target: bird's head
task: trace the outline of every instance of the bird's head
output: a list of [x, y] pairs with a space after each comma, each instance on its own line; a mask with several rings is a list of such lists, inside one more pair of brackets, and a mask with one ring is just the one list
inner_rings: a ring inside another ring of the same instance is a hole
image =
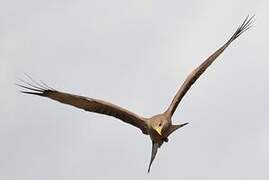
[[153, 119], [150, 124], [151, 128], [155, 131], [161, 136], [165, 133], [164, 132], [166, 129], [168, 125], [168, 124], [167, 120], [161, 117], [157, 117], [153, 118]]

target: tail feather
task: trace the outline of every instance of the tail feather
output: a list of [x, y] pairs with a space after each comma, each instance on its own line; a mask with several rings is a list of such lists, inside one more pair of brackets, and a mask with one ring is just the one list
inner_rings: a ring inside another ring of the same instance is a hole
[[150, 171], [150, 169], [153, 162], [155, 158], [159, 147], [160, 147], [159, 143], [156, 143], [152, 141], [152, 149], [151, 158], [148, 168], [148, 174]]
[[180, 128], [190, 123], [187, 123], [189, 122], [177, 125], [172, 125], [170, 129], [167, 134], [167, 137], [175, 131]]

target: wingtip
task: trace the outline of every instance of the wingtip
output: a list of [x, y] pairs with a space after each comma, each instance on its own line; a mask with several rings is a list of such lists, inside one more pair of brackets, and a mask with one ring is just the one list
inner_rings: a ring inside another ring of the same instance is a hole
[[34, 92], [26, 91], [20, 91], [21, 93], [26, 94], [36, 95], [40, 96], [44, 96], [43, 93]]
[[21, 93], [28, 94], [36, 95], [41, 96], [46, 96], [47, 93], [52, 91], [56, 91], [56, 90], [50, 87], [46, 84], [44, 82], [40, 81], [40, 83], [39, 83], [32, 78], [32, 77], [25, 73], [24, 74], [32, 83], [29, 82], [25, 80], [18, 78], [17, 79], [21, 82], [19, 83], [15, 83], [13, 84], [23, 89], [20, 91]]
[[255, 15], [249, 16], [251, 15], [247, 15], [247, 16], [244, 20], [242, 24], [240, 25], [235, 33], [230, 40], [230, 42], [234, 40], [240, 36], [242, 34], [252, 27], [254, 22], [255, 22]]
[[243, 34], [245, 32], [252, 27], [254, 22], [255, 22], [255, 15], [249, 16], [251, 15], [247, 15], [243, 22], [241, 24], [237, 29], [233, 35], [228, 41], [226, 45], [227, 46], [233, 41]]

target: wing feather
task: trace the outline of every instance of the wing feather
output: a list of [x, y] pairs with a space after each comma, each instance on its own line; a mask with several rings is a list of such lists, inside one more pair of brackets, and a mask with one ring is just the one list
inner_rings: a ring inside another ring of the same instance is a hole
[[166, 113], [170, 115], [171, 116], [173, 115], [178, 105], [181, 101], [184, 96], [190, 88], [195, 82], [205, 71], [216, 59], [231, 43], [243, 33], [250, 28], [254, 20], [254, 16], [251, 17], [247, 16], [245, 20], [243, 22], [241, 26], [239, 26], [235, 33], [232, 36], [225, 44], [216, 51], [209, 57], [199, 66], [191, 72], [185, 80], [183, 84], [178, 91], [172, 101], [170, 105], [166, 111]]
[[35, 85], [32, 84], [23, 80], [21, 80], [22, 82], [26, 84], [27, 85], [15, 84], [17, 85], [26, 90], [24, 91], [20, 91], [23, 93], [41, 96], [49, 98], [65, 104], [66, 104], [79, 108], [83, 109], [87, 111], [106, 115], [115, 117], [140, 129], [144, 134], [148, 134], [147, 129], [146, 121], [145, 118], [139, 116], [133, 113], [128, 110], [113, 104], [112, 103], [97, 99], [76, 95], [58, 91], [54, 89], [50, 88], [46, 85], [48, 87], [46, 90], [44, 86], [39, 87], [37, 84]]

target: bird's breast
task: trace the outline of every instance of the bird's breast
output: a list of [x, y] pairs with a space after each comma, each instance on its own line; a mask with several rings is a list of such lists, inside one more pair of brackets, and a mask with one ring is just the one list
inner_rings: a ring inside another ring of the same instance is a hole
[[158, 134], [155, 130], [151, 129], [150, 128], [149, 133], [150, 137], [153, 142], [161, 142], [165, 139], [167, 138], [166, 135], [168, 133], [164, 132], [166, 131], [162, 132], [162, 135]]

